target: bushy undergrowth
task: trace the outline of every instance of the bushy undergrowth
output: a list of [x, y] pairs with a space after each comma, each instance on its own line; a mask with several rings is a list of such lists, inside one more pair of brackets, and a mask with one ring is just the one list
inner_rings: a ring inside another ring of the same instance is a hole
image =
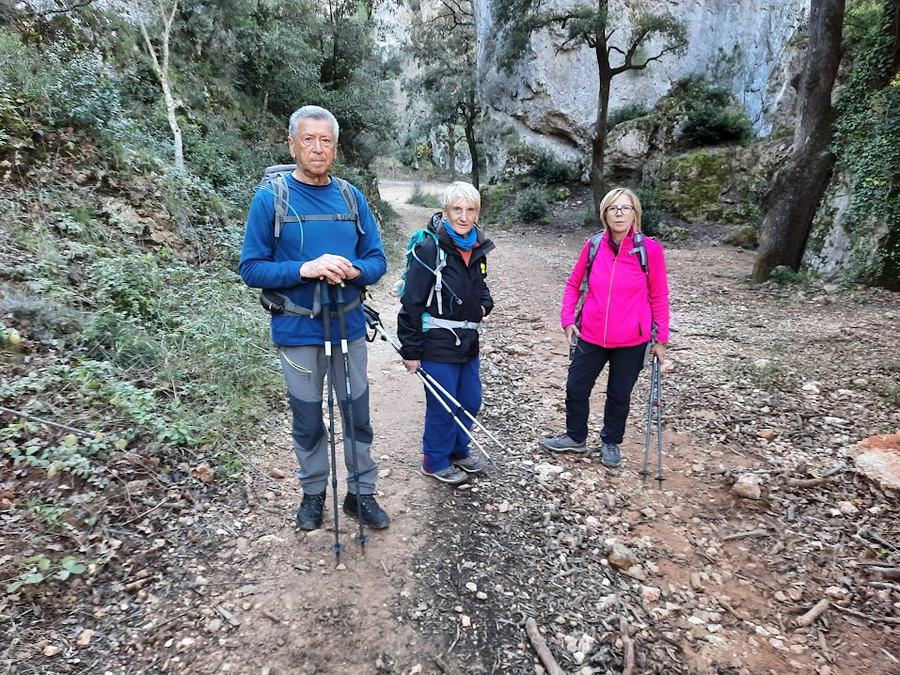
[[687, 147], [698, 147], [725, 142], [742, 141], [749, 139], [751, 135], [751, 125], [745, 108], [736, 102], [730, 92], [725, 88], [713, 86], [700, 78], [687, 80], [682, 83], [682, 96], [687, 104], [687, 114], [681, 130], [682, 137]]
[[527, 222], [535, 222], [540, 220], [547, 215], [549, 198], [546, 190], [538, 187], [531, 187], [523, 190], [516, 196], [515, 203], [515, 214], [518, 219]]
[[432, 209], [439, 210], [442, 206], [440, 196], [432, 193], [428, 193], [423, 191], [419, 183], [415, 183], [413, 191], [406, 203]]

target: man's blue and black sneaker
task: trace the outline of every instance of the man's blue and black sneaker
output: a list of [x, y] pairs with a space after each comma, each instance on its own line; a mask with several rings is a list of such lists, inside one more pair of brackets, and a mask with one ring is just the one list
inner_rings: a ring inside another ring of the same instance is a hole
[[323, 510], [326, 499], [326, 492], [316, 494], [304, 494], [297, 512], [296, 517], [297, 526], [302, 530], [309, 531], [315, 530], [321, 527], [323, 516]]

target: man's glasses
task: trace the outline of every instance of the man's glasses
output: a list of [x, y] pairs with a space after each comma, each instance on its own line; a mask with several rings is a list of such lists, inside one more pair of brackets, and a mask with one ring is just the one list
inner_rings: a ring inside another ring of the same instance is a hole
[[606, 208], [607, 214], [620, 213], [627, 215], [633, 212], [634, 207], [630, 205], [611, 205]]

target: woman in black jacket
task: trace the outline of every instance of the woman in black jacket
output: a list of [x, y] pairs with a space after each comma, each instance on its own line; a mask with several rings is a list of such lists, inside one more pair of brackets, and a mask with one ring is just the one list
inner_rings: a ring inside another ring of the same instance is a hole
[[[479, 351], [480, 321], [493, 309], [493, 301], [485, 281], [487, 273], [487, 255], [495, 246], [477, 226], [481, 202], [478, 190], [466, 182], [455, 182], [445, 190], [442, 211], [434, 215], [414, 249], [401, 298], [402, 308], [398, 317], [398, 334], [405, 366], [413, 374], [420, 366], [436, 380], [474, 417], [482, 403]], [[468, 474], [484, 471], [484, 459], [470, 451], [468, 437], [427, 389], [424, 430], [422, 473], [452, 485], [467, 482]], [[472, 420], [460, 414], [461, 421], [470, 429]]]

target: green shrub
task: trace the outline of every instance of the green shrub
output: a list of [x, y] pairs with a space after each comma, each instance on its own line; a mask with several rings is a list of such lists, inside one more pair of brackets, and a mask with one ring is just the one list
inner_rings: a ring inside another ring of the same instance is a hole
[[688, 147], [697, 147], [731, 141], [743, 141], [751, 137], [751, 125], [745, 109], [733, 96], [728, 89], [711, 85], [708, 81], [698, 76], [679, 81], [674, 86], [672, 95], [675, 108], [686, 116], [680, 130], [681, 142]]
[[698, 106], [689, 112], [685, 123], [681, 130], [687, 146], [696, 147], [731, 141], [741, 141], [749, 138], [751, 131], [750, 122], [745, 111], [731, 105], [720, 107], [715, 104], [708, 103]]
[[520, 192], [516, 198], [514, 208], [517, 218], [526, 222], [536, 222], [547, 215], [549, 198], [545, 190], [539, 188], [531, 187]]
[[415, 205], [436, 210], [441, 209], [442, 205], [440, 196], [431, 193], [427, 193], [423, 191], [420, 184], [417, 181], [414, 185], [412, 194], [406, 201], [407, 204]]
[[641, 227], [642, 231], [651, 236], [655, 236], [660, 225], [664, 214], [659, 202], [659, 196], [655, 186], [649, 185], [637, 189], [636, 193], [640, 201], [642, 210]]
[[770, 273], [770, 280], [778, 284], [806, 284], [817, 277], [816, 273], [809, 269], [804, 269], [797, 271], [786, 265], [779, 265]]
[[572, 181], [575, 177], [575, 170], [570, 163], [558, 159], [549, 153], [542, 152], [536, 154], [530, 173], [535, 178], [541, 181], [551, 184], [559, 184]]
[[645, 104], [637, 103], [632, 103], [624, 106], [612, 112], [609, 116], [607, 123], [608, 130], [610, 130], [619, 124], [644, 116], [649, 112]]
[[745, 225], [734, 229], [723, 241], [727, 244], [750, 250], [757, 248], [758, 244], [759, 232], [757, 227], [750, 225]]

